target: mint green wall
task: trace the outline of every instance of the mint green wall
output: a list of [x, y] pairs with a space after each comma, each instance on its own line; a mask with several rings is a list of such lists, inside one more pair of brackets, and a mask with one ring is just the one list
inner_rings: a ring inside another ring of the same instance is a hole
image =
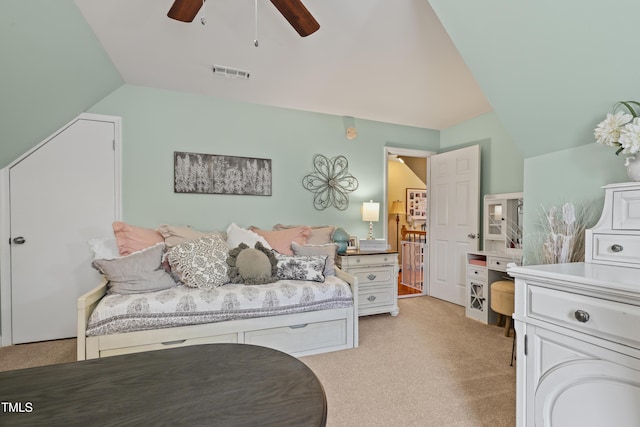
[[72, 0], [8, 0], [2, 2], [0, 16], [0, 56], [2, 62], [0, 85], [0, 168], [4, 167], [121, 85], [123, 81]]
[[481, 148], [481, 195], [498, 193], [519, 192], [523, 190], [523, 158], [494, 112], [490, 112], [442, 131], [440, 143], [441, 151], [446, 151], [468, 145], [479, 144]]
[[627, 0], [588, 2], [577, 0], [531, 2], [458, 0], [428, 0], [516, 146], [524, 157], [524, 191], [525, 199], [524, 232], [525, 256], [534, 260], [533, 251], [538, 250], [532, 242], [537, 233], [541, 206], [548, 207], [566, 202], [594, 204], [600, 209], [603, 194], [602, 185], [627, 180], [622, 159], [615, 156], [611, 150], [594, 143], [593, 130], [618, 100], [640, 100], [640, 91], [635, 84], [640, 66], [640, 56], [629, 53], [635, 39], [640, 2]]
[[525, 158], [592, 143], [593, 128], [618, 100], [640, 99], [640, 90], [636, 84], [640, 61], [640, 56], [631, 54], [637, 35], [640, 2], [629, 0], [592, 1], [574, 0], [552, 1], [472, 0], [428, 0], [490, 103]]
[[[276, 223], [334, 224], [342, 226], [354, 235], [366, 236], [368, 226], [360, 220], [360, 204], [371, 199], [382, 202], [383, 190], [384, 145], [389, 145], [437, 151], [439, 131], [354, 119], [359, 136], [354, 140], [346, 139], [343, 117], [226, 101], [213, 98], [128, 85], [124, 85], [91, 108], [89, 112], [121, 116], [123, 120], [123, 192], [124, 220], [136, 225], [154, 227], [163, 223], [186, 224], [202, 230], [226, 228], [232, 221], [244, 226], [254, 225], [263, 228], [270, 228]], [[257, 196], [178, 194], [173, 193], [173, 151], [181, 151], [272, 159], [273, 175], [273, 196]], [[313, 195], [301, 186], [302, 177], [313, 171], [312, 156], [317, 153], [330, 157], [345, 155], [349, 162], [349, 170], [359, 181], [359, 188], [349, 196], [350, 206], [345, 212], [332, 207], [317, 212], [312, 205]], [[375, 226], [376, 235], [382, 237], [382, 221]]]

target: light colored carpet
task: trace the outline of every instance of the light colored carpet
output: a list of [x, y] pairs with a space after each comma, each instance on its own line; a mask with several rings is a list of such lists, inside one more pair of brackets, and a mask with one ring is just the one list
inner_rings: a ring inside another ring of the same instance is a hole
[[[391, 426], [488, 426], [495, 427], [515, 425], [515, 366], [510, 366], [512, 338], [505, 337], [502, 328], [485, 325], [465, 317], [464, 308], [428, 297], [415, 297], [399, 300], [400, 314], [397, 318], [384, 314], [360, 318], [360, 346], [356, 349], [335, 352], [300, 358], [316, 373], [323, 384], [328, 398], [328, 427]], [[71, 339], [0, 347], [0, 371], [74, 361], [76, 357], [76, 339]]]
[[515, 426], [515, 366], [510, 366], [512, 338], [505, 337], [503, 328], [485, 325], [465, 317], [464, 308], [429, 297], [413, 297], [399, 300], [400, 315], [394, 318], [386, 314], [360, 318], [360, 346], [356, 349], [305, 357], [301, 359], [317, 374], [324, 386], [328, 401], [328, 426], [493, 426]]

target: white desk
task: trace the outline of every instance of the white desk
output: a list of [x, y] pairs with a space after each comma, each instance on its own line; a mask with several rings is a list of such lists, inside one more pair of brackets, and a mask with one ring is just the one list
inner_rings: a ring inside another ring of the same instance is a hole
[[497, 320], [497, 314], [490, 307], [490, 286], [493, 282], [506, 279], [512, 280], [506, 272], [508, 264], [513, 263], [518, 265], [522, 264], [520, 255], [512, 255], [501, 252], [493, 252], [475, 251], [467, 253], [466, 282], [465, 309], [466, 316], [482, 322], [486, 324], [495, 324]]

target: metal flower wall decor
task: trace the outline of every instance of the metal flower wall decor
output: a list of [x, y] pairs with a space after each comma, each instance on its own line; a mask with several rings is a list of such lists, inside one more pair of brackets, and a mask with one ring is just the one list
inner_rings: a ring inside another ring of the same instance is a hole
[[348, 193], [355, 191], [359, 184], [357, 179], [348, 173], [348, 163], [347, 158], [341, 155], [330, 159], [320, 154], [316, 154], [313, 158], [314, 171], [303, 178], [302, 183], [304, 188], [314, 193], [314, 207], [318, 210], [323, 210], [330, 206], [334, 206], [340, 210], [345, 210], [349, 207]]

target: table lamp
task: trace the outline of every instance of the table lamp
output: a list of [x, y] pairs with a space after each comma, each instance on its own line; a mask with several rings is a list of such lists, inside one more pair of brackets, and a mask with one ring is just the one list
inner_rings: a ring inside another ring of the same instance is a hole
[[373, 222], [379, 221], [379, 203], [375, 203], [371, 200], [370, 202], [364, 202], [362, 206], [362, 221], [369, 221], [369, 233], [367, 239], [369, 240], [373, 240]]

